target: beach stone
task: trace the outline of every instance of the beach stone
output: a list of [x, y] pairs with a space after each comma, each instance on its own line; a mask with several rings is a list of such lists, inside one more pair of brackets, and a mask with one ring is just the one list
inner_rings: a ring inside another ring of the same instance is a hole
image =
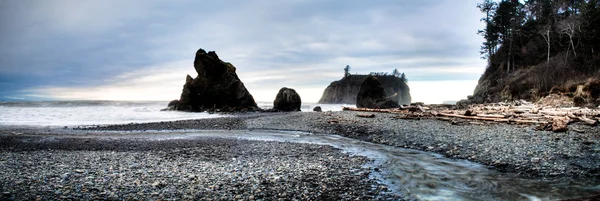
[[284, 111], [300, 111], [301, 105], [301, 99], [299, 95], [294, 89], [290, 88], [282, 87], [279, 91], [274, 101], [274, 108], [275, 110]]
[[318, 112], [322, 112], [322, 108], [319, 106], [315, 106], [317, 107], [313, 108], [313, 111]]
[[391, 100], [386, 98], [386, 94], [378, 79], [372, 76], [368, 76], [363, 82], [360, 87], [357, 97], [357, 107], [362, 108], [381, 108], [379, 109], [395, 108], [399, 107], [398, 101]]
[[259, 109], [253, 97], [248, 91], [236, 73], [236, 68], [230, 63], [222, 61], [214, 51], [207, 52], [200, 48], [196, 53], [194, 64], [194, 68], [198, 74], [196, 78], [193, 78], [189, 75], [186, 76], [186, 80], [179, 100], [170, 102], [168, 107], [174, 110], [199, 112], [208, 111], [253, 111]]
[[154, 187], [156, 187], [160, 186], [161, 183], [158, 181], [153, 182], [151, 185]]

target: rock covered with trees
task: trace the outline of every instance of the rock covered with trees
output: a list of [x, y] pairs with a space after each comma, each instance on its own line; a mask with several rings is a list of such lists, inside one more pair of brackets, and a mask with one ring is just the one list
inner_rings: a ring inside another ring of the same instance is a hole
[[410, 90], [407, 84], [407, 80], [405, 74], [396, 69], [390, 73], [384, 72], [373, 72], [367, 75], [363, 74], [350, 74], [351, 68], [348, 64], [344, 69], [344, 77], [340, 80], [332, 82], [324, 91], [318, 103], [325, 104], [356, 104], [358, 100], [356, 100], [360, 87], [363, 82], [369, 75], [377, 78], [385, 92], [386, 97], [389, 97], [395, 100], [399, 105], [406, 105], [410, 104], [411, 100]]
[[557, 93], [571, 97], [579, 96], [578, 105], [593, 104], [600, 104], [600, 0], [528, 0], [524, 1], [508, 0], [495, 1], [491, 0], [483, 0], [478, 6], [484, 15], [481, 20], [485, 23], [485, 28], [478, 33], [485, 39], [480, 52], [483, 59], [488, 59], [488, 65], [469, 101], [478, 103], [522, 99], [535, 101], [552, 93]]
[[356, 103], [357, 107], [362, 108], [375, 108], [379, 109], [398, 108], [399, 106], [397, 101], [387, 96], [381, 84], [377, 78], [373, 76], [367, 76], [360, 86], [356, 99]]

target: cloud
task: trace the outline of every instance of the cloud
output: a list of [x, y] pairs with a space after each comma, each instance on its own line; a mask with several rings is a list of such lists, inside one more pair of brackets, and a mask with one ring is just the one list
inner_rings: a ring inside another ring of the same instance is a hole
[[[176, 76], [175, 72], [192, 71], [191, 61], [197, 48], [216, 51], [223, 60], [233, 63], [238, 69], [238, 74], [257, 99], [271, 99], [280, 87], [288, 86], [318, 97], [328, 83], [341, 77], [343, 67], [350, 64], [354, 73], [366, 73], [376, 71], [390, 72], [397, 68], [406, 74], [411, 82], [445, 80], [476, 80], [485, 67], [485, 61], [479, 59], [478, 52], [481, 40], [475, 33], [481, 27], [475, 1], [381, 1], [371, 2], [354, 0], [348, 1], [277, 1], [267, 0], [251, 1], [203, 1], [181, 0], [167, 1], [149, 0], [118, 1], [114, 0], [98, 1], [54, 0], [42, 1], [25, 0], [0, 2], [0, 73], [0, 95], [13, 97], [28, 95], [47, 98], [112, 99], [128, 99], [139, 98], [168, 100], [178, 97], [185, 73]], [[168, 97], [150, 91], [142, 93], [148, 86], [167, 87], [153, 82], [173, 83]], [[33, 79], [37, 82], [9, 79], [3, 77], [15, 77]], [[175, 64], [182, 61], [189, 61], [179, 69], [167, 64]]]
[[62, 100], [167, 100], [178, 99], [187, 74], [194, 75], [194, 69], [189, 67], [192, 61], [178, 61], [146, 67], [142, 70], [134, 71], [118, 75], [107, 81], [106, 84], [95, 86], [52, 86], [36, 87], [24, 90], [30, 97], [39, 98], [44, 98], [51, 97]]

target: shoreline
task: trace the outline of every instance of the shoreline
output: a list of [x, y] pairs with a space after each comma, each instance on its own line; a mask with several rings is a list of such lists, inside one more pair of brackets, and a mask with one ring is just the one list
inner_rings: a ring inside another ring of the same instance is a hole
[[214, 137], [197, 137], [182, 139], [151, 140], [133, 137], [121, 138], [85, 136], [75, 137], [70, 136], [24, 135], [0, 135], [0, 166], [4, 171], [0, 175], [0, 200], [70, 199], [83, 200], [159, 199], [246, 200], [280, 199], [325, 200], [399, 200], [403, 198], [390, 192], [383, 184], [371, 177], [372, 168], [365, 165], [371, 162], [367, 157], [349, 155], [332, 146], [303, 143], [264, 141]]
[[[73, 128], [68, 132], [135, 131], [156, 130], [160, 131], [188, 129], [209, 130], [268, 130], [297, 131], [321, 134], [335, 134], [360, 140], [403, 148], [407, 148], [438, 153], [450, 158], [465, 159], [493, 167], [502, 172], [516, 173], [527, 178], [550, 179], [600, 178], [600, 128], [576, 123], [572, 126], [584, 131], [584, 133], [569, 131], [562, 133], [535, 130], [534, 126], [498, 124], [480, 125], [452, 125], [448, 122], [433, 119], [413, 120], [397, 119], [395, 114], [346, 111], [334, 112], [304, 112], [258, 113], [244, 114], [234, 117], [134, 124], [113, 125], [84, 128]], [[356, 114], [374, 114], [375, 118], [360, 118]]]
[[[563, 133], [557, 133], [546, 131], [536, 131], [533, 126], [498, 124], [475, 125], [469, 124], [453, 125], [449, 122], [431, 119], [414, 120], [398, 119], [395, 114], [348, 111], [336, 112], [291, 112], [269, 113], [246, 113], [231, 117], [133, 124], [80, 126], [67, 128], [13, 127], [0, 127], [0, 133], [17, 139], [60, 136], [71, 139], [85, 139], [100, 136], [117, 137], [117, 141], [126, 139], [132, 136], [127, 134], [151, 132], [155, 133], [186, 132], [201, 130], [226, 132], [230, 130], [264, 131], [297, 131], [324, 135], [333, 134], [373, 143], [438, 153], [452, 159], [464, 159], [484, 165], [502, 172], [515, 173], [524, 178], [554, 181], [585, 180], [593, 181], [600, 178], [600, 131], [598, 127], [576, 124], [570, 125], [586, 131], [582, 133], [570, 131]], [[360, 114], [375, 114], [374, 118], [357, 117]], [[365, 171], [373, 174], [373, 169]]]

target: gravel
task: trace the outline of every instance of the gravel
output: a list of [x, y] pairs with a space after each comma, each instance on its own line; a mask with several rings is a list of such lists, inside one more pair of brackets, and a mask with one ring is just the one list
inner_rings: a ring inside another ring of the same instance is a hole
[[0, 200], [52, 200], [56, 199], [93, 200], [188, 200], [192, 199], [213, 200], [270, 200], [274, 199], [299, 200], [400, 200], [399, 196], [388, 193], [386, 187], [369, 178], [371, 170], [363, 164], [370, 162], [366, 157], [350, 156], [330, 146], [281, 142], [250, 141], [246, 140], [205, 137], [182, 139], [155, 140], [132, 138], [67, 137], [45, 136], [23, 136], [1, 135], [0, 140], [0, 191]]
[[[342, 111], [342, 112], [282, 112], [282, 113], [247, 113], [232, 117], [183, 121], [67, 128], [0, 128], [0, 133], [10, 133], [11, 136], [23, 136], [28, 134], [88, 134], [110, 132], [144, 131], [144, 130], [166, 130], [166, 131], [187, 130], [187, 129], [215, 130], [293, 130], [320, 134], [338, 134], [346, 137], [398, 147], [437, 152], [451, 158], [466, 159], [493, 167], [503, 172], [513, 172], [530, 179], [571, 180], [572, 179], [596, 181], [600, 179], [600, 128], [575, 124], [569, 126], [584, 131], [584, 133], [570, 131], [564, 133], [537, 131], [531, 126], [507, 125], [507, 124], [472, 125], [472, 124], [452, 125], [449, 122], [427, 119], [422, 120], [398, 120], [394, 114], [375, 113], [375, 118], [361, 118], [356, 116], [362, 112]], [[273, 163], [270, 167], [258, 167], [245, 173], [266, 168], [290, 167], [304, 171], [292, 171], [292, 175], [311, 173], [312, 175], [322, 171], [338, 171], [337, 168], [314, 171], [312, 169], [301, 169], [317, 163], [315, 160], [333, 160], [328, 163], [343, 166], [339, 171], [348, 171], [339, 175], [335, 181], [315, 181], [319, 185], [326, 184], [328, 191], [319, 191], [317, 186], [308, 191], [313, 196], [306, 199], [332, 198], [332, 199], [371, 199], [375, 194], [369, 194], [367, 188], [375, 183], [366, 180], [369, 171], [357, 167], [364, 163], [362, 158], [359, 164], [349, 163], [351, 157], [339, 153], [339, 151], [327, 146], [297, 144], [284, 146], [286, 143], [244, 141], [221, 142], [231, 148], [209, 153], [219, 153], [218, 156], [206, 155], [194, 155], [194, 158], [210, 161], [211, 168], [220, 176], [229, 179], [218, 184], [226, 184], [234, 178], [226, 173], [229, 169], [212, 168], [225, 166], [230, 163], [219, 163], [218, 161], [235, 158], [237, 161], [244, 157], [236, 157], [240, 150], [251, 150], [255, 144], [258, 150], [264, 150], [257, 155], [249, 154], [248, 158], [256, 158], [262, 162], [252, 162], [254, 159], [242, 159], [251, 161], [247, 163], [267, 165]], [[117, 149], [111, 143], [100, 143], [101, 150], [88, 150], [88, 148], [80, 148], [85, 150], [65, 150], [79, 143], [69, 143], [50, 151], [38, 149], [30, 153], [37, 152], [36, 154], [23, 154], [23, 152], [4, 149], [0, 163], [18, 160], [4, 157], [17, 157], [19, 161], [32, 161], [62, 160], [57, 158], [85, 158], [86, 155], [113, 153]], [[140, 154], [140, 158], [148, 158], [148, 161], [171, 160], [160, 165], [145, 166], [145, 169], [171, 167], [164, 164], [177, 163], [173, 161], [195, 161], [182, 154], [173, 158], [155, 155], [155, 153], [167, 152], [160, 147], [168, 147], [168, 150], [181, 150], [185, 148], [181, 143], [163, 143], [148, 150], [138, 150], [128, 145], [125, 156]], [[281, 183], [271, 185], [272, 193], [258, 195], [280, 196], [280, 193], [285, 192], [287, 197], [302, 199], [303, 187], [300, 180], [296, 179], [287, 186]], [[302, 153], [306, 146], [322, 147], [312, 159], [292, 155], [276, 155], [278, 153], [293, 152]], [[341, 184], [348, 184], [347, 186], [342, 185], [345, 191], [337, 191], [332, 196], [340, 197], [314, 197], [329, 191], [329, 188]], [[243, 190], [245, 193], [236, 193], [235, 191], [224, 191], [221, 187], [214, 196], [228, 192], [227, 195], [241, 195], [243, 199], [257, 191]], [[16, 182], [14, 178], [23, 178], [12, 174], [26, 174], [27, 171], [10, 170], [11, 173], [2, 173], [3, 178], [11, 178], [9, 182]], [[164, 185], [162, 182], [166, 179], [146, 181], [144, 184], [156, 184], [147, 187], [152, 189]], [[10, 196], [16, 196], [13, 190], [5, 190], [14, 183], [2, 184], [0, 191], [10, 193]], [[39, 182], [42, 172], [32, 173], [28, 182]], [[57, 172], [52, 174], [62, 181], [65, 173], [73, 175], [81, 174], [76, 172]], [[193, 192], [202, 192], [202, 196], [212, 195], [208, 190], [202, 191], [201, 187]], [[363, 175], [362, 179], [348, 176], [357, 171]], [[213, 146], [197, 146], [195, 150], [207, 149]], [[282, 150], [277, 152], [265, 147], [280, 147]], [[117, 160], [119, 157], [114, 157], [106, 163], [122, 164], [111, 160]], [[186, 181], [186, 174], [179, 175], [178, 180]], [[333, 154], [337, 156], [331, 159], [321, 154]], [[183, 194], [163, 194], [171, 197], [182, 196]], [[329, 176], [310, 176], [310, 178], [330, 178]], [[61, 153], [71, 155], [53, 158]], [[216, 186], [208, 180], [205, 181], [208, 186]], [[233, 157], [227, 150], [236, 150]], [[127, 193], [116, 195], [123, 199]], [[226, 159], [210, 159], [221, 156]], [[185, 166], [185, 169], [193, 169], [194, 167]], [[292, 178], [303, 178], [303, 176], [296, 176]], [[347, 196], [344, 193], [356, 193]], [[203, 164], [197, 161], [192, 164]], [[202, 177], [212, 178], [205, 174]], [[143, 164], [141, 160], [135, 163]], [[233, 196], [225, 199], [235, 199]], [[173, 184], [164, 182], [168, 186]], [[255, 195], [254, 199], [260, 199]]]
[[[588, 178], [593, 179], [600, 178], [600, 128], [577, 124], [572, 125], [585, 133], [575, 132], [571, 130], [563, 133], [557, 133], [546, 131], [537, 131], [530, 126], [500, 124], [478, 125], [467, 124], [461, 125], [453, 125], [447, 122], [432, 119], [414, 120], [408, 120], [396, 119], [394, 114], [375, 113], [375, 118], [363, 118], [355, 116], [363, 112], [343, 111], [341, 112], [304, 112], [247, 114], [237, 117], [184, 121], [150, 124], [171, 129], [213, 129], [266, 130], [288, 130], [327, 134], [335, 134], [371, 142], [400, 147], [435, 152], [453, 158], [467, 159], [476, 162], [492, 166], [503, 172], [514, 172], [529, 178], [556, 179]], [[88, 128], [94, 130], [139, 130], [149, 124], [132, 124], [93, 128]]]
[[[416, 120], [408, 120], [396, 119], [394, 114], [376, 113], [374, 118], [364, 118], [356, 117], [360, 112], [345, 111], [326, 113], [300, 113], [278, 116], [270, 116], [246, 120], [246, 124], [254, 129], [273, 129], [296, 130], [323, 133], [333, 133], [366, 141], [400, 147], [436, 152], [452, 158], [466, 159], [495, 167], [500, 171], [509, 172], [514, 172], [526, 177], [549, 179], [572, 178], [600, 178], [600, 128], [577, 124], [571, 126], [586, 131], [582, 133], [570, 131], [563, 133], [557, 133], [546, 131], [536, 131], [533, 127], [527, 126], [501, 124], [481, 125], [452, 125], [447, 122], [430, 119]], [[306, 122], [301, 124], [287, 122]]]

